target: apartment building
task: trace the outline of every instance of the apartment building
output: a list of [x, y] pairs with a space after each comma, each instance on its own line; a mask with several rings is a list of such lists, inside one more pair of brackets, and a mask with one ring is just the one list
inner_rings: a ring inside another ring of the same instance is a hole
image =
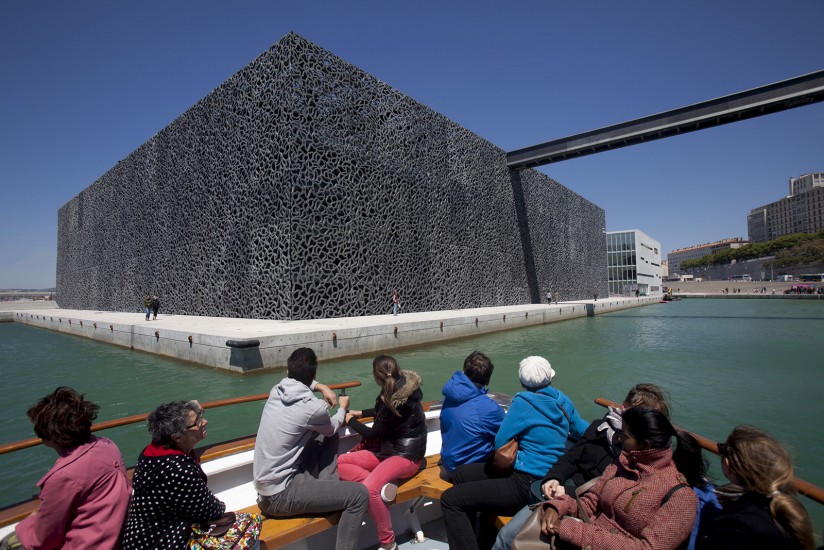
[[674, 278], [680, 274], [680, 265], [684, 260], [696, 259], [729, 248], [739, 248], [749, 242], [740, 238], [728, 238], [718, 241], [684, 248], [672, 251], [667, 256], [668, 270], [670, 278]]
[[765, 242], [781, 236], [796, 233], [813, 233], [824, 230], [824, 173], [819, 172], [803, 175], [789, 180], [789, 195], [775, 202], [752, 209], [747, 217], [748, 237], [751, 242]]

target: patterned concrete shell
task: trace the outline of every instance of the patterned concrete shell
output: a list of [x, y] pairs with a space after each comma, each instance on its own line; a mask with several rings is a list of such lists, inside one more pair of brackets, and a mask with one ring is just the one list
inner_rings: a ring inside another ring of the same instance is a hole
[[289, 34], [129, 155], [59, 210], [57, 288], [61, 307], [120, 311], [141, 310], [144, 294], [158, 294], [164, 313], [275, 319], [303, 319], [388, 313], [393, 287], [399, 290], [403, 311], [458, 309], [541, 301], [550, 286], [565, 300], [607, 293], [604, 211], [538, 171], [509, 172], [504, 151], [382, 82], [295, 34]]

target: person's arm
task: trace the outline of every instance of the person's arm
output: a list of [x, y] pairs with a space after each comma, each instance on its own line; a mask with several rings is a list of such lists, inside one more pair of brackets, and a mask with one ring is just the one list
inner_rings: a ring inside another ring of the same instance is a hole
[[350, 401], [350, 396], [338, 396], [337, 401], [339, 408], [330, 418], [325, 405], [320, 401], [316, 399], [317, 408], [309, 419], [307, 423], [308, 428], [325, 436], [330, 436], [336, 433], [343, 424]]
[[[578, 471], [578, 465], [582, 461], [584, 453], [589, 445], [593, 445], [593, 438], [600, 436], [597, 427], [601, 420], [597, 420], [588, 427], [583, 436], [578, 439], [575, 444], [562, 455], [548, 471], [544, 477], [541, 484], [543, 486], [547, 484], [550, 480], [556, 480], [561, 486]], [[544, 494], [549, 495], [546, 491]]]
[[527, 411], [525, 407], [531, 407], [523, 399], [516, 396], [513, 400], [507, 412], [495, 437], [495, 449], [499, 448], [520, 434], [524, 424], [524, 416]]
[[394, 435], [396, 426], [402, 421], [403, 416], [398, 417], [390, 412], [381, 415], [380, 419], [376, 418], [371, 427], [364, 424], [350, 415], [346, 424], [364, 438], [372, 438], [391, 439]]
[[74, 515], [81, 497], [82, 487], [72, 479], [59, 473], [50, 477], [43, 485], [39, 496], [41, 503], [39, 509], [33, 514], [19, 523], [16, 527], [17, 535], [26, 550], [37, 550], [54, 549], [62, 547], [65, 541], [66, 527]]
[[589, 422], [583, 419], [576, 410], [573, 403], [568, 397], [564, 396], [565, 398], [563, 404], [564, 409], [569, 417], [570, 423], [569, 432], [576, 439], [580, 438], [585, 432], [589, 426]]
[[313, 391], [317, 391], [321, 393], [326, 404], [329, 409], [333, 408], [338, 402], [337, 397], [334, 391], [330, 389], [327, 385], [320, 383], [314, 380], [309, 388]]

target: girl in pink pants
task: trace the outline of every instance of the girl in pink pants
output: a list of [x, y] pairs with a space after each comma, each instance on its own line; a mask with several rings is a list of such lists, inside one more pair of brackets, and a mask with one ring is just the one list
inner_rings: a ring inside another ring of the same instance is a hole
[[[422, 397], [420, 376], [412, 371], [400, 370], [395, 359], [389, 356], [379, 356], [373, 362], [373, 376], [381, 391], [373, 409], [346, 412], [346, 424], [365, 438], [358, 449], [338, 457], [338, 472], [341, 480], [361, 482], [367, 487], [370, 496], [369, 513], [376, 525], [380, 547], [387, 550], [397, 549], [388, 506], [395, 498], [397, 491], [396, 480], [411, 477], [416, 473], [425, 454], [427, 429], [421, 401]], [[373, 425], [369, 427], [359, 421], [359, 417], [374, 417]]]

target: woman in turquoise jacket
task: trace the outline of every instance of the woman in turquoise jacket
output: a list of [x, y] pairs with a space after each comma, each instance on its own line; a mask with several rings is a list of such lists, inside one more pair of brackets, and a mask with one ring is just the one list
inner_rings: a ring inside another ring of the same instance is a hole
[[[500, 515], [512, 515], [529, 502], [530, 485], [541, 478], [564, 452], [568, 435], [577, 440], [588, 427], [588, 422], [580, 417], [570, 399], [562, 392], [552, 387], [551, 382], [555, 374], [549, 362], [543, 357], [531, 356], [522, 360], [519, 366], [519, 379], [525, 391], [516, 394], [494, 441], [497, 449], [515, 437], [520, 442], [513, 474], [503, 478], [491, 476], [483, 464], [469, 464], [456, 468], [452, 478], [454, 486], [443, 493], [441, 503], [450, 548], [455, 550], [479, 548], [471, 517], [478, 512], [488, 512]], [[479, 537], [483, 543], [494, 541], [494, 533], [481, 533]]]

